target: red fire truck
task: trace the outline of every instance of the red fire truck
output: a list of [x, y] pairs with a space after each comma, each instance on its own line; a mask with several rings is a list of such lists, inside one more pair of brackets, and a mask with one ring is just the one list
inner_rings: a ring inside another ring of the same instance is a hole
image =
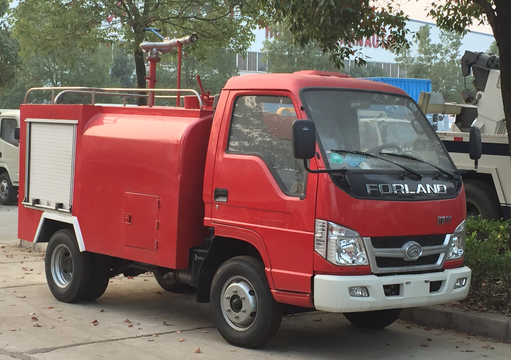
[[[62, 302], [91, 301], [102, 296], [111, 277], [121, 274], [132, 276], [152, 271], [162, 287], [171, 292], [184, 285], [196, 288], [197, 302], [209, 302], [219, 332], [231, 344], [251, 348], [261, 346], [274, 337], [287, 306], [343, 313], [352, 324], [372, 328], [385, 328], [397, 319], [402, 308], [436, 304], [466, 298], [472, 271], [463, 265], [465, 234], [465, 199], [461, 177], [437, 135], [414, 101], [403, 91], [390, 85], [352, 78], [340, 73], [302, 71], [291, 74], [269, 74], [247, 75], [230, 79], [216, 100], [192, 90], [53, 88], [50, 104], [26, 104], [21, 106], [19, 212], [19, 238], [37, 243], [47, 243], [45, 268], [49, 289]], [[97, 103], [97, 98], [116, 94], [123, 98], [145, 96], [151, 100], [150, 106], [117, 106]], [[87, 94], [90, 104], [66, 104], [66, 99]], [[185, 106], [167, 106], [163, 103], [181, 97]], [[399, 133], [390, 128], [398, 122]]]

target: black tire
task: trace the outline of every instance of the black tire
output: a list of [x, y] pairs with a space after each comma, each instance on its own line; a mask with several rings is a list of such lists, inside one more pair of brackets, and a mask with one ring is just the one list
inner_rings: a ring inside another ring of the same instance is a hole
[[252, 257], [246, 256], [240, 256], [231, 259], [222, 264], [215, 274], [212, 283], [210, 297], [212, 311], [214, 320], [219, 331], [226, 341], [233, 345], [248, 348], [256, 348], [262, 346], [274, 337], [280, 325], [282, 318], [282, 306], [274, 300], [267, 281], [262, 262]]
[[111, 275], [110, 262], [110, 258], [106, 256], [98, 254], [91, 254], [93, 262], [92, 271], [92, 276], [90, 286], [84, 293], [80, 300], [87, 301], [93, 301], [97, 299], [103, 295], [106, 290], [108, 286]]
[[156, 272], [154, 274], [155, 278], [160, 286], [165, 290], [169, 292], [182, 292], [190, 287], [187, 286], [187, 285], [180, 282], [175, 279], [174, 274], [173, 272], [162, 273]]
[[359, 327], [367, 328], [372, 329], [382, 329], [390, 325], [396, 321], [399, 317], [401, 313], [402, 309], [389, 309], [385, 310], [382, 310], [363, 312], [344, 313], [345, 318], [350, 321], [352, 325]]
[[18, 188], [13, 186], [8, 174], [5, 172], [0, 175], [0, 204], [5, 205], [11, 205], [16, 203], [17, 199]]
[[468, 216], [478, 217], [479, 215], [484, 219], [492, 220], [501, 218], [500, 209], [500, 204], [496, 193], [492, 185], [480, 180], [468, 179], [464, 181], [465, 193], [466, 197], [467, 215]]
[[83, 299], [86, 292], [91, 288], [93, 265], [93, 261], [92, 254], [79, 251], [74, 233], [66, 229], [55, 232], [49, 242], [47, 247], [45, 259], [45, 269], [47, 282], [51, 292], [60, 301], [70, 303]]

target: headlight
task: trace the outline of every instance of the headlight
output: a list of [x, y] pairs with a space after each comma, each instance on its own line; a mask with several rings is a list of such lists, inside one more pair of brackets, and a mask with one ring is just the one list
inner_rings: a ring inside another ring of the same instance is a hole
[[448, 253], [447, 260], [452, 260], [459, 259], [463, 257], [465, 244], [466, 235], [465, 220], [457, 226], [454, 232], [450, 237], [450, 244]]
[[335, 265], [344, 266], [354, 266], [369, 265], [365, 248], [362, 238], [357, 232], [337, 224], [323, 220], [316, 220], [315, 233], [315, 251], [328, 261]]

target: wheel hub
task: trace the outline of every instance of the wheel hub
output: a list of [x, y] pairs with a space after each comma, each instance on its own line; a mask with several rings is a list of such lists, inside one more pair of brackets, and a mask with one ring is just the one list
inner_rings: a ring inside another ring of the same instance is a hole
[[58, 287], [63, 288], [67, 287], [70, 283], [73, 277], [73, 260], [70, 251], [66, 246], [61, 244], [56, 247], [52, 254], [50, 266], [51, 266], [51, 273], [55, 283]]
[[224, 316], [229, 324], [234, 328], [238, 330], [247, 330], [253, 323], [257, 313], [257, 299], [255, 291], [250, 283], [244, 279], [239, 279], [227, 283], [229, 284], [225, 288], [221, 304]]
[[8, 185], [6, 180], [4, 180], [0, 182], [0, 196], [2, 199], [6, 199], [8, 195]]

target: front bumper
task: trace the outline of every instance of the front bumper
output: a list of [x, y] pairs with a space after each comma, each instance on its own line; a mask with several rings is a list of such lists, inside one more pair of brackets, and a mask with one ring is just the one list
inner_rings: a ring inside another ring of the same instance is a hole
[[[320, 275], [314, 276], [314, 305], [316, 309], [331, 312], [356, 312], [422, 306], [438, 304], [464, 299], [468, 294], [470, 284], [471, 270], [467, 267], [462, 267], [432, 273], [383, 276], [368, 275], [358, 276]], [[369, 293], [369, 297], [351, 297], [348, 288], [365, 286]], [[399, 295], [386, 295], [384, 288], [387, 285], [399, 286]], [[455, 281], [461, 278], [467, 278], [467, 283], [462, 288], [454, 289]], [[441, 284], [437, 291], [432, 290], [431, 283]]]

